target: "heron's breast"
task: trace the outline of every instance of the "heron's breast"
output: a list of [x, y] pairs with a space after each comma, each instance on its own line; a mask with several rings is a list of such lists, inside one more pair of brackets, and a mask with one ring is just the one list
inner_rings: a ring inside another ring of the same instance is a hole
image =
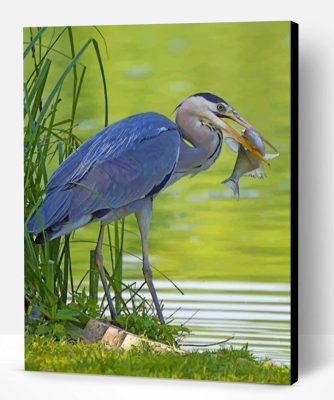
[[219, 141], [216, 148], [212, 154], [207, 158], [205, 162], [202, 163], [202, 164], [195, 167], [193, 172], [191, 173], [197, 173], [201, 171], [206, 170], [216, 161], [219, 156], [221, 152], [223, 140], [222, 136], [219, 133], [218, 135]]

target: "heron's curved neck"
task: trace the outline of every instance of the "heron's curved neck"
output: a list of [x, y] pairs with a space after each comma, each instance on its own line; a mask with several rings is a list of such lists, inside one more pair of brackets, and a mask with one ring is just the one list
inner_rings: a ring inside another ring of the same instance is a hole
[[216, 150], [219, 145], [220, 141], [219, 135], [217, 133], [213, 128], [201, 122], [198, 117], [187, 110], [182, 110], [182, 108], [178, 110], [176, 117], [176, 123], [184, 139], [191, 143], [193, 147], [187, 146], [182, 146], [180, 150], [180, 161], [185, 163], [185, 167], [189, 169], [197, 165], [202, 164], [210, 158]]

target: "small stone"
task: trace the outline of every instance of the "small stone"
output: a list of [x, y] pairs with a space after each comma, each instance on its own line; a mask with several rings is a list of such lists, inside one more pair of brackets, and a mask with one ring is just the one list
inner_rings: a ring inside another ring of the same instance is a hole
[[92, 320], [89, 320], [85, 327], [83, 331], [83, 342], [88, 343], [92, 343], [97, 341], [101, 339], [104, 335], [107, 330], [111, 325], [108, 322], [100, 320], [90, 319]]
[[121, 347], [122, 344], [127, 334], [126, 331], [125, 331], [118, 327], [113, 325], [111, 325], [106, 331], [102, 338], [102, 342], [108, 350], [109, 349], [113, 349]]
[[125, 350], [129, 350], [133, 347], [139, 347], [143, 345], [143, 341], [145, 341], [138, 336], [130, 333], [127, 333], [125, 338], [121, 346], [121, 348]]
[[154, 350], [154, 351], [163, 353], [166, 352], [172, 351], [171, 347], [167, 345], [157, 342], [151, 342], [151, 346]]

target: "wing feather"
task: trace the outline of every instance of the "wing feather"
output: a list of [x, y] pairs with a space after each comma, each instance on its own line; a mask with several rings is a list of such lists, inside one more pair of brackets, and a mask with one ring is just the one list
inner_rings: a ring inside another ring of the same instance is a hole
[[119, 208], [156, 191], [166, 185], [178, 159], [180, 142], [180, 135], [174, 123], [164, 116], [154, 113], [145, 113], [129, 117], [113, 124], [104, 129], [82, 145], [58, 167], [51, 177], [46, 188], [46, 196], [37, 213], [39, 217], [35, 214], [28, 223], [28, 230], [35, 232], [41, 232], [40, 221], [45, 229], [66, 219], [74, 222], [83, 216], [107, 208]]
[[118, 208], [151, 194], [152, 190], [164, 181], [166, 177], [170, 176], [177, 162], [179, 145], [179, 134], [175, 131], [168, 131], [147, 141], [141, 143], [133, 149], [128, 148], [128, 150], [115, 158], [111, 157], [101, 162], [95, 164], [85, 176], [72, 189], [72, 196], [69, 220], [76, 220], [89, 213], [93, 213], [98, 210], [107, 208], [114, 209]]

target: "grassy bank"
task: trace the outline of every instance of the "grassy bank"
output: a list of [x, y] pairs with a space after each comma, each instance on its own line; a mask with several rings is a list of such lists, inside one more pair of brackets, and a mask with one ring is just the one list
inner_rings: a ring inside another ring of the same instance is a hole
[[112, 351], [104, 349], [100, 343], [86, 345], [80, 342], [72, 343], [34, 336], [27, 336], [25, 345], [26, 357], [25, 370], [98, 374], [168, 378], [206, 380], [251, 382], [281, 384], [290, 384], [290, 371], [288, 367], [275, 365], [269, 361], [259, 361], [245, 348], [238, 350], [230, 348], [226, 348], [216, 351], [193, 352], [186, 355], [171, 353], [160, 354], [150, 351], [134, 350], [129, 352], [119, 351]]

